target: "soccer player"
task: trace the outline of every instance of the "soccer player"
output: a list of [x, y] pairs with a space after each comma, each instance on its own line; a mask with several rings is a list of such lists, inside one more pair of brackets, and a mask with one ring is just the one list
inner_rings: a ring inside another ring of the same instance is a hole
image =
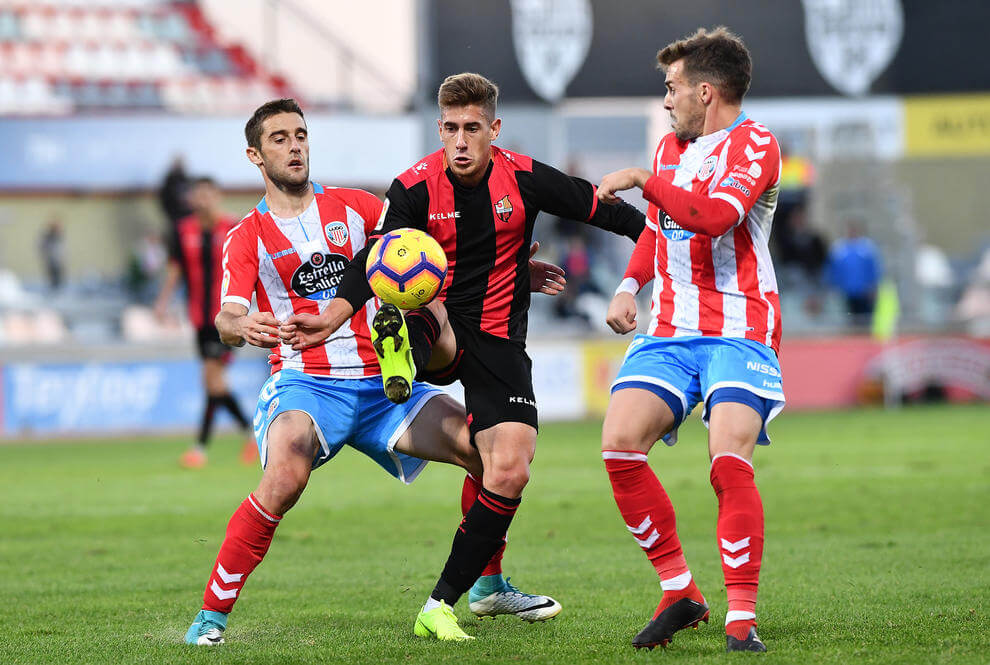
[[[435, 388], [415, 383], [408, 401], [398, 406], [385, 398], [369, 331], [375, 308], [372, 303], [356, 310], [331, 338], [300, 352], [281, 342], [294, 335], [292, 327], [279, 325], [294, 313], [319, 313], [332, 298], [347, 263], [361, 247], [382, 213], [382, 202], [362, 190], [323, 187], [310, 181], [308, 135], [302, 111], [293, 99], [274, 100], [258, 108], [246, 125], [247, 157], [260, 169], [267, 192], [257, 207], [229, 232], [223, 246], [221, 308], [215, 322], [223, 343], [238, 346], [247, 343], [272, 350], [273, 374], [261, 389], [253, 427], [264, 472], [258, 487], [233, 514], [204, 593], [204, 604], [184, 638], [189, 644], [222, 644], [227, 617], [251, 572], [264, 558], [281, 517], [295, 504], [307, 484], [311, 471], [331, 459], [346, 444], [368, 455], [391, 474], [406, 483], [412, 482], [429, 459], [458, 464], [480, 479], [484, 471], [477, 451], [471, 446], [463, 407]], [[531, 261], [528, 271], [533, 289], [550, 294], [559, 293], [565, 283], [558, 267]], [[252, 295], [256, 295], [259, 311], [249, 314]], [[514, 613], [530, 620], [542, 610]], [[509, 592], [502, 594], [509, 600], [520, 595]], [[539, 596], [543, 604], [554, 600]]]
[[[245, 433], [250, 432], [250, 424], [229, 390], [225, 369], [230, 359], [230, 348], [223, 344], [213, 322], [220, 309], [220, 281], [218, 277], [223, 243], [236, 221], [222, 211], [220, 191], [212, 177], [199, 177], [193, 181], [187, 197], [192, 213], [178, 221], [169, 247], [170, 255], [166, 277], [154, 307], [157, 317], [163, 318], [170, 299], [180, 279], [184, 278], [187, 289], [187, 308], [189, 319], [196, 331], [197, 348], [202, 362], [202, 380], [206, 399], [196, 444], [180, 457], [180, 464], [187, 468], [200, 468], [207, 463], [206, 448], [209, 442], [215, 413], [218, 407], [223, 407], [231, 414]], [[250, 463], [257, 459], [257, 450], [252, 439], [247, 440], [241, 454], [242, 461]]]
[[[439, 299], [403, 317], [392, 305], [382, 306], [372, 325], [387, 342], [377, 347], [387, 396], [397, 401], [408, 399], [414, 376], [433, 383], [450, 383], [459, 378], [464, 388], [470, 433], [485, 465], [481, 488], [465, 485], [465, 504], [471, 504], [454, 535], [450, 556], [414, 627], [415, 635], [467, 640], [450, 608], [470, 589], [469, 607], [476, 615], [488, 612], [488, 601], [505, 588], [505, 581], [487, 566], [500, 549], [529, 477], [537, 436], [537, 408], [532, 385], [531, 362], [525, 350], [530, 291], [525, 262], [538, 212], [585, 222], [637, 240], [644, 226], [644, 215], [628, 204], [599, 205], [592, 183], [565, 174], [532, 158], [494, 146], [502, 121], [496, 117], [497, 85], [477, 74], [465, 73], [448, 77], [439, 88], [439, 133], [443, 148], [423, 158], [391, 183], [382, 218], [373, 236], [411, 226], [426, 231], [443, 246], [448, 260], [448, 275]], [[372, 295], [364, 274], [364, 252], [349, 267], [335, 299], [321, 317], [293, 317], [288, 322], [300, 324], [295, 344], [301, 347], [325, 337], [354, 315]], [[538, 599], [519, 599], [539, 610]], [[559, 604], [546, 609], [556, 615]]]
[[678, 426], [698, 402], [703, 404], [702, 417], [709, 430], [710, 480], [718, 499], [717, 539], [728, 598], [725, 624], [727, 651], [766, 651], [756, 632], [755, 607], [764, 539], [763, 506], [755, 484], [752, 459], [756, 443], [768, 444], [765, 426], [785, 405], [777, 353], [780, 337], [780, 309], [775, 277], [767, 245], [778, 188], [780, 157], [777, 141], [767, 128], [747, 118], [740, 107], [751, 80], [751, 58], [742, 41], [722, 26], [711, 31], [701, 30], [660, 50], [656, 59], [666, 74], [664, 106], [670, 115], [673, 131], [659, 141], [652, 172], [635, 167], [607, 174], [600, 183], [597, 196], [604, 202], [614, 201], [616, 191], [639, 187], [648, 203], [647, 224], [607, 313], [607, 324], [618, 334], [637, 328], [634, 294], [654, 279], [652, 311], [648, 334], [635, 336], [616, 379], [603, 427], [603, 456], [619, 512], [659, 575], [663, 596], [652, 619], [632, 641], [636, 648], [668, 644], [676, 631], [708, 621], [709, 607], [693, 580], [677, 537], [674, 509], [664, 489], [647, 463], [647, 454], [660, 437], [670, 446], [676, 442]]

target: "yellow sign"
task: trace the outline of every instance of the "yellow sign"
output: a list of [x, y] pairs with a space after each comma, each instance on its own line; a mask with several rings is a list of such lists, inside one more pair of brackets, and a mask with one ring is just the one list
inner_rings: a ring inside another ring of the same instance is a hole
[[912, 157], [932, 157], [990, 155], [990, 94], [972, 95], [947, 95], [904, 98], [906, 154]]
[[610, 396], [610, 387], [616, 376], [621, 365], [626, 350], [632, 338], [619, 341], [588, 342], [582, 345], [584, 360], [584, 383], [585, 401], [588, 413], [597, 416], [603, 416], [607, 409]]

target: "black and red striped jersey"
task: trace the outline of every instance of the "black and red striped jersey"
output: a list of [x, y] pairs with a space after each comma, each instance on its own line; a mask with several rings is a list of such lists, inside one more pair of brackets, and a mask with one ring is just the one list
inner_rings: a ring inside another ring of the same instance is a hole
[[[412, 227], [426, 231], [440, 243], [448, 258], [448, 274], [439, 298], [444, 302], [449, 316], [492, 335], [521, 342], [525, 340], [530, 299], [528, 259], [534, 224], [539, 212], [583, 222], [636, 239], [646, 224], [644, 215], [628, 204], [607, 205], [598, 203], [595, 186], [585, 180], [567, 175], [527, 156], [492, 146], [492, 159], [482, 181], [474, 187], [462, 186], [448, 169], [442, 149], [422, 159], [392, 182], [377, 229], [370, 240], [397, 228]], [[345, 279], [337, 293], [357, 308], [372, 296], [363, 272], [364, 253], [352, 263], [351, 279]]]
[[193, 214], [183, 218], [177, 222], [174, 236], [169, 244], [169, 259], [179, 265], [187, 288], [187, 304], [190, 321], [195, 328], [211, 327], [220, 307], [220, 289], [219, 268], [222, 256], [222, 247], [228, 233], [235, 224], [235, 220], [224, 215], [220, 217], [212, 228], [204, 228], [197, 216]]

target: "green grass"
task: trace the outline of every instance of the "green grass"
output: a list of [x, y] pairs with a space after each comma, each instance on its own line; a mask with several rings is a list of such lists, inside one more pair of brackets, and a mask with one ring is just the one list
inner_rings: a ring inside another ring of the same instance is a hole
[[[479, 622], [459, 603], [462, 625], [479, 639], [471, 644], [438, 644], [413, 637], [412, 623], [445, 560], [459, 515], [460, 470], [433, 464], [412, 487], [404, 487], [349, 449], [313, 475], [307, 492], [280, 527], [268, 557], [252, 576], [230, 620], [225, 647], [199, 650], [179, 643], [197, 609], [229, 515], [256, 483], [261, 471], [238, 465], [234, 438], [217, 439], [209, 468], [199, 472], [180, 471], [175, 461], [186, 443], [180, 439], [0, 445], [0, 663], [283, 663], [304, 662], [541, 663], [724, 662], [724, 596], [714, 534], [715, 512], [701, 425], [692, 419], [674, 449], [658, 447], [650, 458], [678, 510], [680, 536], [696, 579], [712, 605], [712, 624], [679, 635], [667, 651], [635, 652], [628, 642], [649, 617], [660, 595], [655, 574], [619, 518], [598, 451], [598, 422], [544, 426], [531, 482], [511, 531], [505, 569], [523, 589], [553, 594], [566, 608], [552, 623], [531, 625], [509, 618]], [[990, 408], [973, 406], [783, 415], [770, 428], [775, 445], [757, 452], [757, 476], [766, 509], [767, 536], [758, 610], [767, 663], [986, 663], [990, 658]]]

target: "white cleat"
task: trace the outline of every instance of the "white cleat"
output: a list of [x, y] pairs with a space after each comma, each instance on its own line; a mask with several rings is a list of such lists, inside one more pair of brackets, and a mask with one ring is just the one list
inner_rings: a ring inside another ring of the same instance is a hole
[[528, 622], [546, 621], [556, 616], [563, 610], [561, 604], [549, 596], [529, 594], [520, 591], [506, 580], [502, 589], [481, 597], [473, 587], [469, 595], [469, 609], [478, 617], [494, 617], [498, 615], [514, 615]]
[[198, 645], [217, 645], [224, 644], [225, 642], [222, 631], [216, 628], [211, 628], [197, 638], [196, 643]]

